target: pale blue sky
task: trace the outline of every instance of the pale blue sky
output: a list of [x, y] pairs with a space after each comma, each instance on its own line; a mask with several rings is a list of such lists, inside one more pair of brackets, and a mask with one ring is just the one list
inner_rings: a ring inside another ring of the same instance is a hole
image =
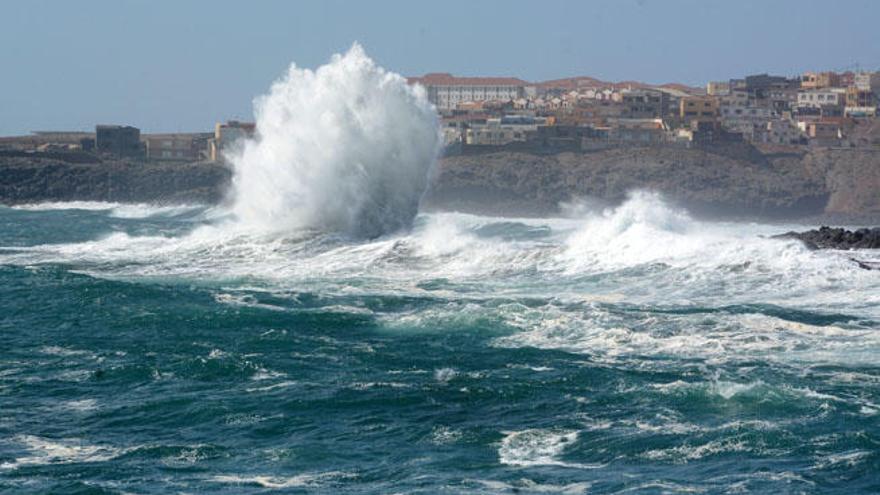
[[812, 69], [880, 68], [880, 1], [743, 0], [469, 1], [462, 0], [314, 1], [137, 1], [115, 0], [75, 1], [1, 0], [0, 17], [0, 135], [21, 134], [32, 130], [91, 129], [95, 123], [125, 123], [153, 132], [211, 129], [214, 121], [230, 118], [250, 118], [252, 98], [265, 91], [290, 63], [313, 68], [358, 40], [382, 66], [409, 76], [437, 70], [465, 75], [511, 75], [534, 81], [585, 74], [609, 80], [674, 81], [700, 85], [707, 81], [764, 72], [788, 75]]

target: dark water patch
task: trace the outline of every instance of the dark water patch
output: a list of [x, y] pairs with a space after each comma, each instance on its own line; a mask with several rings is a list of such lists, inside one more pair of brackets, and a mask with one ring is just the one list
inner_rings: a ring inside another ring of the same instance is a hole
[[199, 225], [195, 220], [205, 211], [201, 207], [182, 211], [177, 214], [167, 214], [138, 218], [118, 218], [110, 217], [113, 207], [109, 204], [107, 209], [88, 210], [84, 209], [73, 209], [62, 211], [13, 209], [0, 206], [0, 246], [16, 246], [20, 247], [47, 244], [78, 243], [102, 238], [114, 233], [123, 233], [134, 236], [139, 235], [153, 236], [157, 235], [180, 236], [187, 234]]

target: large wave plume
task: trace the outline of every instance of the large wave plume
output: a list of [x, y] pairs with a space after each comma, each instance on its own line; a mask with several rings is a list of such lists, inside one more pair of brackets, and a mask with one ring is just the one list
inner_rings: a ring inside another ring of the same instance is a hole
[[240, 221], [249, 226], [269, 230], [313, 229], [364, 237], [373, 237], [409, 227], [418, 210], [419, 201], [427, 185], [428, 175], [439, 151], [438, 118], [422, 87], [408, 85], [405, 79], [376, 65], [356, 43], [347, 53], [333, 56], [330, 62], [314, 71], [291, 66], [285, 76], [273, 84], [269, 93], [255, 100], [257, 135], [228, 157], [234, 165], [234, 213]]

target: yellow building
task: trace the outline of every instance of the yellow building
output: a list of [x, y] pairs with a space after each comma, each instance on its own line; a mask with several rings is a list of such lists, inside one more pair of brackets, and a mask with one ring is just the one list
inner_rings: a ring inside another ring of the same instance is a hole
[[818, 89], [836, 87], [840, 87], [840, 76], [834, 72], [805, 72], [801, 78], [801, 89]]
[[718, 101], [715, 97], [692, 96], [680, 98], [679, 117], [684, 121], [689, 123], [693, 121], [707, 122], [716, 120], [718, 115]]

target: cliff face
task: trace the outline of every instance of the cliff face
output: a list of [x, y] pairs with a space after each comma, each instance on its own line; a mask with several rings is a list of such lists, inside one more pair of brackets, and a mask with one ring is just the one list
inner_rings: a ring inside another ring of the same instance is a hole
[[656, 190], [695, 212], [713, 216], [779, 218], [797, 218], [831, 213], [847, 215], [880, 216], [880, 153], [866, 150], [758, 150], [746, 144], [708, 149], [668, 147], [641, 147], [619, 148], [583, 153], [535, 154], [500, 151], [452, 156], [442, 160], [426, 201], [429, 207], [509, 213], [539, 213], [555, 210], [560, 202], [581, 196], [614, 204], [623, 199], [629, 191], [636, 189]]
[[[452, 155], [440, 160], [424, 204], [428, 208], [516, 215], [551, 213], [557, 211], [559, 203], [582, 197], [611, 204], [621, 201], [631, 189], [654, 189], [698, 214], [733, 217], [797, 218], [832, 214], [844, 220], [855, 218], [876, 222], [880, 215], [880, 151], [861, 149], [846, 150], [756, 149], [743, 143], [706, 149], [670, 147], [629, 147], [590, 152], [568, 152], [548, 154], [503, 150]], [[80, 156], [74, 159], [50, 155], [0, 154], [0, 203], [11, 204], [50, 201], [86, 200], [132, 202], [217, 202], [223, 198], [232, 173], [223, 165], [211, 163], [155, 164], [117, 160], [95, 163]]]
[[81, 200], [126, 202], [209, 203], [220, 201], [232, 173], [221, 165], [209, 163], [171, 164], [152, 164], [123, 161], [106, 161], [99, 163], [76, 163], [66, 159], [40, 157], [0, 156], [0, 203], [15, 204], [49, 201], [66, 201]]
[[880, 151], [827, 150], [814, 152], [806, 156], [804, 161], [805, 167], [816, 171], [824, 180], [824, 184], [830, 195], [824, 212], [844, 214], [867, 213], [880, 215]]

